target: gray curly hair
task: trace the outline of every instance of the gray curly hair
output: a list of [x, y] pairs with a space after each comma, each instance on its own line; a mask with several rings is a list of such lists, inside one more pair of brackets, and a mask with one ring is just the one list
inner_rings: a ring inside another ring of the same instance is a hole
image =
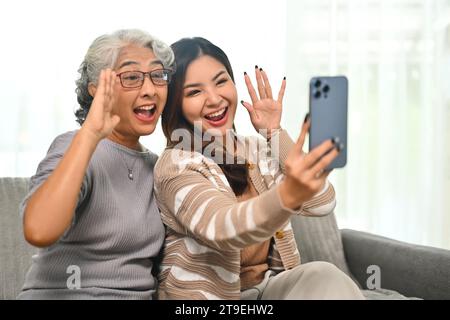
[[107, 68], [113, 68], [122, 49], [126, 46], [131, 44], [151, 49], [157, 58], [161, 60], [164, 67], [174, 70], [174, 55], [172, 49], [168, 45], [149, 34], [143, 31], [135, 29], [125, 29], [119, 30], [111, 34], [105, 34], [95, 39], [89, 48], [78, 70], [80, 77], [76, 82], [76, 90], [77, 98], [80, 108], [75, 111], [76, 121], [81, 125], [84, 123], [90, 108], [93, 98], [88, 91], [88, 85], [91, 83], [98, 85], [98, 78], [101, 70]]

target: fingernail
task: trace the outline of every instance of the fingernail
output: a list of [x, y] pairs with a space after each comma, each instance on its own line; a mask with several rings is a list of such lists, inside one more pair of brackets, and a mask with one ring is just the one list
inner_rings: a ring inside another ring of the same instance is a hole
[[341, 152], [344, 148], [344, 144], [342, 143], [335, 143], [335, 147], [338, 152]]
[[247, 75], [246, 71], [245, 73], [244, 71], [244, 76]]
[[308, 121], [309, 117], [309, 113], [307, 113], [304, 119], [304, 123], [306, 123]]
[[255, 69], [258, 69], [258, 67], [259, 66], [255, 65]]
[[261, 69], [260, 67], [260, 71], [263, 71], [262, 67]]
[[243, 105], [244, 105], [244, 101], [242, 100], [239, 102]]
[[283, 80], [286, 80], [286, 77], [284, 77]]
[[333, 144], [338, 144], [340, 141], [339, 137], [333, 137], [331, 140]]

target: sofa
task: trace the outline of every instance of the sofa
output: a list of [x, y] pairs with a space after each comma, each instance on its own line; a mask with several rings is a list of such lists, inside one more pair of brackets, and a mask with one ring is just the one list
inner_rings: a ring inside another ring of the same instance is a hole
[[[303, 264], [312, 261], [326, 261], [334, 264], [353, 279], [360, 287], [367, 299], [450, 299], [450, 251], [429, 247], [410, 244], [375, 235], [369, 233], [346, 229], [340, 230], [337, 225], [335, 215], [331, 214], [325, 217], [308, 217], [298, 216], [291, 218], [296, 238]], [[23, 236], [21, 220], [18, 211], [19, 204], [28, 191], [29, 178], [0, 178], [0, 299], [15, 299], [23, 284], [25, 275], [31, 263], [31, 257], [36, 249], [27, 244]], [[373, 281], [374, 277], [378, 277], [378, 281]]]

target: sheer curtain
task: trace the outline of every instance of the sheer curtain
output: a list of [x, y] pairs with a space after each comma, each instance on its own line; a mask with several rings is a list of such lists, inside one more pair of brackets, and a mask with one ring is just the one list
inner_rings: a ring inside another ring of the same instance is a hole
[[349, 121], [348, 164], [345, 169], [335, 171], [331, 178], [337, 190], [338, 203], [336, 213], [339, 226], [363, 230], [414, 243], [450, 248], [450, 129], [450, 81], [450, 2], [441, 0], [340, 1], [336, 0], [287, 0], [287, 34], [288, 96], [284, 121], [292, 133], [297, 132], [302, 115], [306, 113], [308, 103], [307, 90], [310, 77], [318, 75], [330, 75], [343, 74], [349, 78]]

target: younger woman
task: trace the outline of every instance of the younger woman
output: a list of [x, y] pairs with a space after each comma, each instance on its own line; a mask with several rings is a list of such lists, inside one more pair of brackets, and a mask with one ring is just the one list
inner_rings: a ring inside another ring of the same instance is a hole
[[[168, 101], [162, 116], [162, 126], [169, 144], [155, 166], [155, 191], [167, 230], [158, 291], [159, 299], [358, 299], [363, 297], [350, 278], [331, 264], [323, 262], [301, 263], [290, 221], [292, 215], [299, 214], [319, 216], [329, 214], [335, 207], [334, 189], [327, 180], [328, 172], [323, 169], [338, 155], [339, 150], [330, 139], [308, 154], [301, 152], [309, 124], [306, 120], [296, 145], [280, 126], [283, 94], [286, 83], [284, 79], [277, 100], [273, 98], [271, 87], [264, 70], [256, 68], [257, 94], [247, 74], [245, 80], [253, 103], [244, 103], [250, 114], [250, 118], [255, 129], [262, 132], [269, 144], [257, 143], [255, 138], [242, 139], [235, 134], [233, 123], [237, 105], [237, 95], [232, 70], [226, 54], [204, 38], [181, 39], [172, 45], [177, 65], [177, 71], [169, 87]], [[195, 139], [203, 137], [200, 143]]]

